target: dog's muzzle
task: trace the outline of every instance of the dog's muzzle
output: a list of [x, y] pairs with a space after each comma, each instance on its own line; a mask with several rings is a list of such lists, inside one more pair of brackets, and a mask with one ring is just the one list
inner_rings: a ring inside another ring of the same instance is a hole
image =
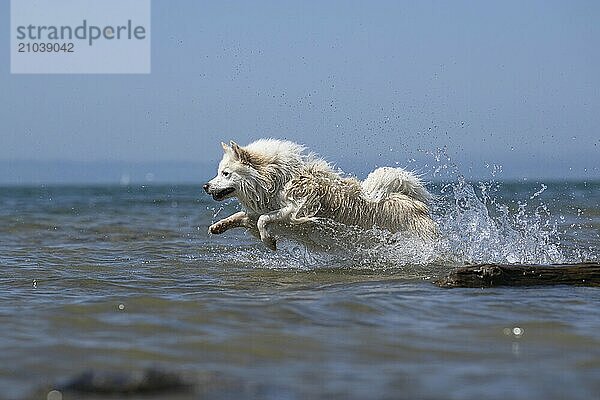
[[212, 196], [214, 200], [218, 201], [222, 200], [227, 196], [235, 191], [235, 188], [232, 187], [228, 188], [218, 191], [211, 191], [210, 186], [208, 183], [202, 186], [206, 193]]

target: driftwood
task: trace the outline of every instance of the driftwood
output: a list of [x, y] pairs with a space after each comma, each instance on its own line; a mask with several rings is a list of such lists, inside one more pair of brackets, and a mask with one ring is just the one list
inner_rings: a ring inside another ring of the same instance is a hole
[[600, 263], [581, 263], [577, 264], [536, 265], [516, 264], [484, 264], [461, 267], [435, 282], [437, 286], [449, 288], [460, 287], [480, 288], [484, 287], [507, 286], [565, 285], [586, 286], [600, 286]]

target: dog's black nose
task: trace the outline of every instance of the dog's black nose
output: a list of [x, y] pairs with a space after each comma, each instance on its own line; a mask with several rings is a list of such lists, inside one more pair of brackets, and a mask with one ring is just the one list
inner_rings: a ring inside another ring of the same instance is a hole
[[203, 185], [203, 189], [206, 190], [204, 191], [208, 193], [209, 188], [209, 186], [210, 188], [209, 183], [207, 183]]

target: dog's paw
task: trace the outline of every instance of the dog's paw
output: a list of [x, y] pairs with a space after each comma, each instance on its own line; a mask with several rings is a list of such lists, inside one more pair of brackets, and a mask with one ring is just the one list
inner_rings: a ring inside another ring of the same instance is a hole
[[227, 229], [227, 224], [222, 222], [218, 222], [216, 223], [211, 225], [208, 230], [209, 234], [220, 234], [226, 231]]
[[267, 248], [271, 250], [276, 251], [276, 240], [265, 231], [260, 233], [260, 238], [261, 240]]
[[273, 238], [269, 236], [269, 237], [262, 239], [261, 239], [265, 246], [269, 249], [273, 251], [276, 251], [276, 240]]

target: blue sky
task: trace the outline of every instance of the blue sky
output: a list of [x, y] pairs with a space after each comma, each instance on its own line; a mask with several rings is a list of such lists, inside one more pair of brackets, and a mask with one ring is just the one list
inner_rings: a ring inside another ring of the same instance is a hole
[[[430, 154], [443, 147], [466, 176], [487, 176], [490, 164], [501, 164], [504, 178], [540, 177], [600, 179], [600, 23], [600, 3], [595, 1], [411, 2], [312, 2], [216, 2], [155, 0], [152, 4], [152, 73], [148, 75], [10, 75], [8, 56], [0, 61], [0, 165], [9, 165], [0, 181], [26, 181], [30, 178], [15, 178], [23, 164], [35, 161], [85, 162], [82, 168], [98, 168], [102, 165], [154, 164], [160, 177], [160, 162], [206, 165], [215, 164], [221, 155], [219, 141], [233, 139], [241, 143], [261, 137], [280, 137], [302, 142], [350, 172], [363, 173], [374, 166], [398, 163], [430, 174], [437, 163]], [[0, 53], [9, 54], [9, 28], [0, 29]], [[0, 0], [0, 15], [9, 27], [9, 0]], [[176, 179], [193, 180], [206, 172], [193, 171]]]

